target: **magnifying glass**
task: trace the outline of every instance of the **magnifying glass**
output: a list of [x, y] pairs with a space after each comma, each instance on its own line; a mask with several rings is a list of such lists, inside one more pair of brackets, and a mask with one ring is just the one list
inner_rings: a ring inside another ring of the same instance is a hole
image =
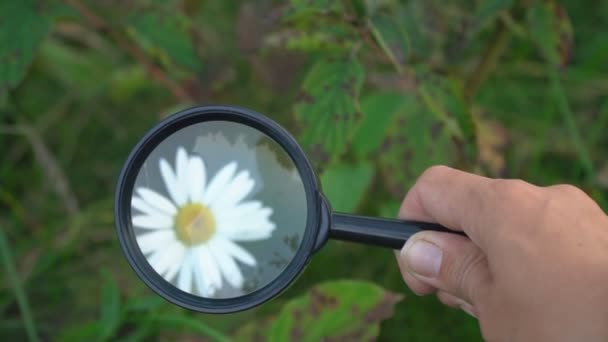
[[399, 249], [411, 235], [422, 230], [450, 231], [440, 225], [422, 222], [374, 218], [332, 212], [330, 205], [323, 195], [317, 178], [304, 153], [295, 140], [286, 130], [265, 116], [247, 109], [231, 106], [201, 106], [182, 111], [162, 121], [142, 138], [128, 157], [118, 181], [115, 202], [115, 217], [118, 236], [123, 252], [134, 271], [151, 289], [169, 301], [184, 308], [207, 313], [230, 313], [252, 308], [278, 295], [300, 274], [314, 253], [320, 249], [329, 238]]

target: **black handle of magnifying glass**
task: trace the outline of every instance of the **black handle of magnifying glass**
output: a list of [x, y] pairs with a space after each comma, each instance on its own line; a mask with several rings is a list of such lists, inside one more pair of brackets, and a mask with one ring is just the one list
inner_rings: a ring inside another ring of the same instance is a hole
[[360, 216], [341, 213], [332, 213], [331, 218], [331, 224], [329, 232], [329, 237], [334, 239], [374, 245], [396, 249], [401, 249], [409, 238], [415, 233], [426, 230], [454, 233], [455, 234], [464, 235], [463, 232], [451, 230], [435, 223], [404, 220], [379, 218]]

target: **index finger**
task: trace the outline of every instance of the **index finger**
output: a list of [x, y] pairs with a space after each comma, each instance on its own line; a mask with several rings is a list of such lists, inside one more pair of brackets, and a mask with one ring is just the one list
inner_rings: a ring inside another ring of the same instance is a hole
[[399, 214], [400, 218], [424, 221], [436, 222], [448, 228], [465, 232], [470, 239], [483, 250], [489, 247], [496, 238], [496, 230], [504, 214], [503, 207], [508, 203], [501, 203], [492, 185], [495, 180], [443, 166], [433, 166], [423, 173], [408, 193], [402, 203]]

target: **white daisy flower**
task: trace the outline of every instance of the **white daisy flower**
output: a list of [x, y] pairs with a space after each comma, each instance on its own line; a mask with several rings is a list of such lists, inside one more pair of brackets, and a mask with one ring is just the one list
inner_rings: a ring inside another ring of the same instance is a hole
[[221, 288], [224, 280], [235, 288], [241, 289], [244, 281], [238, 262], [250, 266], [256, 266], [257, 262], [253, 255], [235, 242], [240, 241], [253, 241], [269, 239], [276, 226], [269, 218], [272, 213], [272, 209], [255, 200], [244, 200], [252, 190], [255, 184], [248, 171], [244, 170], [237, 173], [237, 163], [233, 161], [222, 167], [208, 183], [203, 158], [196, 155], [189, 156], [183, 147], [178, 147], [176, 155], [176, 166], [175, 171], [165, 159], [160, 159], [160, 171], [169, 195], [170, 199], [149, 188], [138, 187], [132, 199], [132, 207], [141, 213], [132, 217], [132, 225], [148, 231], [136, 237], [138, 244], [151, 266], [168, 281], [172, 281], [181, 290], [209, 297]]

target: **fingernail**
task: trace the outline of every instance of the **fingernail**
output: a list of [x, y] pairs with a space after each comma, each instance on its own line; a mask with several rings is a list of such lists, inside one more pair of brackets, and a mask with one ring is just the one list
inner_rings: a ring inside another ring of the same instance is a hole
[[442, 259], [443, 252], [438, 246], [424, 240], [416, 240], [412, 246], [403, 251], [403, 256], [405, 257], [406, 263], [414, 273], [421, 276], [434, 278], [439, 275]]

